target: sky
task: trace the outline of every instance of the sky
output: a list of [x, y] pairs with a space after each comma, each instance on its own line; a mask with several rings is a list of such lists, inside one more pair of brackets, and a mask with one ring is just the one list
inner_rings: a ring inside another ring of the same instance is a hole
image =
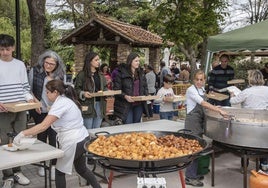
[[[65, 30], [69, 29], [74, 28], [74, 24], [62, 21], [53, 21], [52, 23], [52, 27], [59, 29]], [[46, 0], [46, 11], [47, 9], [48, 13], [52, 13], [56, 11], [57, 11], [56, 4], [61, 4], [60, 1], [62, 0]]]
[[247, 13], [244, 11], [238, 10], [241, 9], [241, 6], [237, 4], [246, 3], [246, 1], [244, 0], [229, 0], [232, 6], [231, 5], [228, 9], [228, 11], [230, 15], [225, 19], [226, 24], [222, 25], [223, 33], [226, 32], [243, 27], [247, 25], [249, 24], [246, 21]]

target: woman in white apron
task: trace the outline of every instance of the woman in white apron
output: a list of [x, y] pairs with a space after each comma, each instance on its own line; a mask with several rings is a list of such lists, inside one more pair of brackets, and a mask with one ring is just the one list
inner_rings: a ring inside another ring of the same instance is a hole
[[70, 86], [66, 86], [62, 81], [58, 80], [50, 80], [46, 85], [47, 96], [49, 100], [53, 102], [53, 104], [46, 117], [42, 122], [31, 128], [20, 132], [14, 139], [13, 144], [20, 145], [21, 138], [28, 136], [32, 136], [44, 131], [51, 126], [57, 133], [57, 140], [59, 144], [59, 148], [64, 151], [64, 157], [57, 159], [56, 170], [56, 188], [66, 188], [66, 183], [65, 174], [72, 174], [72, 167], [73, 163], [78, 174], [84, 178], [90, 183], [93, 188], [101, 188], [94, 175], [86, 166], [86, 159], [84, 154], [85, 152], [83, 146], [89, 134], [83, 124], [83, 119], [81, 113], [80, 106], [75, 95], [74, 89]]
[[[193, 85], [188, 88], [186, 92], [187, 116], [186, 114], [185, 124], [185, 128], [192, 131], [194, 135], [202, 137], [204, 125], [205, 123], [205, 118], [204, 107], [211, 110], [218, 112], [223, 116], [227, 116], [227, 112], [223, 111], [220, 107], [214, 106], [204, 100], [205, 92], [204, 88], [205, 82], [205, 75], [203, 71], [201, 70], [197, 70], [194, 75]], [[185, 175], [186, 177], [185, 181], [187, 185], [191, 185], [194, 186], [199, 187], [203, 186], [203, 182], [200, 181], [200, 178], [197, 173], [198, 165], [198, 161], [196, 158], [186, 169]]]

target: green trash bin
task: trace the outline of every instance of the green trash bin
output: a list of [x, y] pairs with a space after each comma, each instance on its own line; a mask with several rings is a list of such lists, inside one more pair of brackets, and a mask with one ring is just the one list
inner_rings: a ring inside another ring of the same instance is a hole
[[210, 160], [210, 156], [208, 155], [200, 157], [198, 159], [198, 175], [203, 175], [207, 174], [210, 170], [209, 171]]

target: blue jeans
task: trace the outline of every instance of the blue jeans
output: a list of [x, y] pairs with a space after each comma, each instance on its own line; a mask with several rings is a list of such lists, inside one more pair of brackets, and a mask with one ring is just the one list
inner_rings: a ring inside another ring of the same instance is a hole
[[173, 120], [173, 118], [174, 112], [172, 111], [168, 111], [170, 112], [160, 112], [159, 115], [160, 115], [160, 119], [164, 119]]
[[103, 118], [101, 114], [100, 102], [98, 101], [96, 101], [94, 106], [97, 116], [93, 118], [83, 118], [84, 122], [84, 126], [88, 129], [100, 128]]
[[186, 168], [185, 174], [186, 178], [193, 179], [197, 179], [198, 177], [197, 170], [198, 172], [198, 159], [194, 159], [196, 160], [193, 160], [191, 164]]
[[136, 123], [141, 122], [142, 112], [143, 114], [143, 109], [142, 104], [140, 104], [138, 105], [132, 106], [129, 111], [127, 117], [127, 118], [125, 122], [125, 124]]

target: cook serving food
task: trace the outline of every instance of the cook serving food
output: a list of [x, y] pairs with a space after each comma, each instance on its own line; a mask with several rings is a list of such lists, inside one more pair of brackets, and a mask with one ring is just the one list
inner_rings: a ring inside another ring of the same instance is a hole
[[14, 139], [13, 144], [20, 146], [21, 144], [21, 139], [27, 136], [34, 135], [44, 131], [51, 126], [57, 133], [57, 139], [59, 144], [59, 148], [64, 151], [64, 157], [57, 159], [56, 168], [56, 188], [65, 188], [66, 186], [65, 174], [72, 174], [72, 165], [74, 164], [76, 170], [78, 174], [84, 178], [90, 183], [92, 187], [97, 188], [101, 187], [93, 174], [86, 166], [86, 159], [84, 154], [85, 152], [83, 146], [87, 139], [88, 133], [86, 129], [83, 124], [83, 119], [81, 113], [81, 109], [76, 97], [74, 89], [70, 86], [66, 86], [62, 81], [58, 80], [50, 80], [46, 85], [47, 96], [49, 100], [53, 102], [53, 104], [48, 114], [44, 120], [40, 123], [33, 127], [20, 132]]
[[[185, 121], [185, 128], [192, 131], [194, 135], [202, 137], [204, 127], [205, 123], [205, 116], [203, 107], [217, 112], [223, 116], [228, 116], [227, 112], [223, 110], [219, 107], [211, 105], [210, 103], [206, 102], [204, 98], [205, 94], [204, 86], [205, 84], [205, 73], [201, 70], [197, 70], [194, 74], [194, 78], [193, 80], [194, 84], [187, 89], [186, 93], [187, 113]], [[186, 185], [199, 186], [199, 187], [203, 186], [203, 182], [200, 181], [200, 178], [197, 173], [198, 163], [197, 159], [186, 168]]]

